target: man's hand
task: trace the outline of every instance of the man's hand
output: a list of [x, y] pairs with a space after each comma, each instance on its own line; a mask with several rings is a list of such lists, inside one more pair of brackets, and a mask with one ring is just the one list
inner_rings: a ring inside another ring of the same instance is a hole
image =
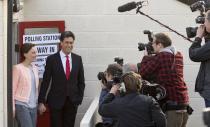
[[198, 27], [196, 35], [196, 37], [198, 37], [202, 39], [204, 37], [205, 31], [205, 26], [204, 25], [200, 25], [200, 27]]
[[39, 114], [42, 115], [46, 110], [46, 108], [44, 104], [42, 103], [40, 103], [38, 107]]
[[112, 92], [112, 94], [116, 95], [120, 87], [120, 84], [116, 84], [114, 85], [113, 85], [110, 91], [111, 94]]

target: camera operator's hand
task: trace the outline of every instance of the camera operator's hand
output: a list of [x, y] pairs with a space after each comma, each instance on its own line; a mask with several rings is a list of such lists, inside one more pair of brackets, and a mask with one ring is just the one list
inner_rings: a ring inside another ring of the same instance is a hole
[[198, 27], [196, 35], [196, 37], [198, 37], [202, 39], [204, 37], [205, 31], [205, 26], [204, 25], [200, 25], [200, 27]]
[[120, 87], [120, 84], [116, 84], [114, 85], [113, 85], [110, 91], [111, 94], [112, 92], [112, 94], [116, 95]]

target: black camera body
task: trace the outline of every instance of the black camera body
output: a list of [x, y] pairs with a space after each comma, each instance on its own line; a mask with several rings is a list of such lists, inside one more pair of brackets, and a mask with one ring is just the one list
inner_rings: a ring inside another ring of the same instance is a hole
[[115, 62], [120, 65], [123, 66], [123, 61], [124, 61], [122, 57], [116, 57], [114, 58], [114, 62]]
[[113, 77], [113, 82], [114, 84], [118, 84], [122, 83], [122, 73], [118, 73], [118, 71]]
[[[188, 27], [187, 26], [186, 31], [188, 38], [192, 38], [196, 36], [197, 31], [198, 27]], [[210, 41], [210, 33], [209, 33], [206, 31], [205, 30], [205, 35], [204, 36], [205, 42]]]
[[111, 89], [112, 85], [118, 84], [122, 83], [121, 76], [122, 78], [122, 73], [116, 72], [113, 77], [113, 80], [111, 81], [107, 81], [105, 75], [105, 73], [103, 72], [99, 72], [97, 76], [98, 80], [101, 80], [104, 85], [109, 89]]
[[198, 16], [195, 20], [196, 23], [199, 24], [204, 24], [205, 20], [205, 16], [199, 15], [201, 16]]
[[194, 12], [198, 10], [202, 12], [206, 11], [205, 10], [206, 5], [204, 1], [198, 1], [190, 5], [190, 8], [192, 12]]
[[[113, 85], [120, 84], [122, 83], [122, 73], [118, 72], [115, 72], [114, 76], [113, 74], [113, 79], [111, 81], [107, 81], [105, 77], [106, 83], [103, 84], [105, 85], [107, 89], [111, 89]], [[100, 73], [100, 72], [99, 71], [99, 73]], [[102, 81], [103, 81], [103, 80], [102, 79]]]
[[148, 42], [147, 44], [142, 43], [138, 43], [138, 47], [139, 51], [143, 51], [143, 50], [147, 49], [148, 54], [154, 54], [154, 50], [152, 46], [152, 42]]
[[206, 12], [206, 3], [203, 1], [198, 1], [196, 2], [191, 5], [190, 6], [192, 12], [194, 12], [198, 10], [200, 11], [200, 15], [195, 19], [195, 22], [198, 24], [204, 24], [205, 20], [205, 16], [204, 12]]
[[192, 38], [196, 36], [197, 31], [198, 27], [187, 27], [186, 30], [187, 36], [188, 38]]
[[147, 49], [148, 54], [154, 54], [154, 50], [152, 46], [153, 39], [152, 35], [153, 37], [153, 33], [152, 32], [148, 30], [144, 30], [143, 33], [148, 35], [148, 38], [149, 42], [147, 43], [138, 43], [138, 49], [139, 51], [143, 51], [143, 50]]

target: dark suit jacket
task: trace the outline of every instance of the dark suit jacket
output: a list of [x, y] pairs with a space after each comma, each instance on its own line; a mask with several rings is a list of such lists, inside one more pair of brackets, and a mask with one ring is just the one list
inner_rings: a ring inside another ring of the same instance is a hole
[[115, 118], [119, 121], [117, 127], [166, 127], [166, 118], [159, 105], [155, 100], [148, 96], [135, 93], [126, 94], [126, 95], [122, 97], [116, 98], [113, 94], [109, 93], [105, 98], [102, 103], [99, 107], [99, 114], [105, 117], [110, 117]]
[[[38, 101], [40, 103], [48, 103], [49, 107], [54, 108], [62, 108], [65, 102], [66, 97], [69, 96], [69, 97], [73, 104], [77, 105], [81, 104], [83, 98], [85, 85], [84, 72], [82, 60], [81, 56], [71, 53], [72, 61], [72, 67], [69, 80], [66, 79], [66, 76], [63, 67], [59, 52], [56, 53], [47, 57], [44, 75], [43, 76], [43, 82], [42, 80]], [[46, 99], [47, 89], [48, 89], [50, 85], [50, 81], [51, 81], [51, 85], [47, 98], [47, 102]]]

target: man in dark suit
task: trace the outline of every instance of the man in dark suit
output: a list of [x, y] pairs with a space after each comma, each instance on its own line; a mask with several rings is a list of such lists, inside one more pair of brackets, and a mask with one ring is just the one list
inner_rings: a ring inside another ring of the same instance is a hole
[[[73, 53], [72, 52], [73, 47], [75, 38], [74, 34], [70, 31], [66, 31], [62, 33], [61, 32], [60, 40], [60, 44], [61, 50], [58, 52], [54, 54], [49, 56], [46, 61], [45, 71], [43, 77], [43, 81], [42, 81], [38, 100], [39, 104], [39, 112], [42, 114], [46, 109], [45, 104], [47, 103], [49, 107], [50, 113], [50, 123], [51, 127], [74, 127], [75, 119], [77, 111], [78, 105], [80, 105], [82, 101], [84, 93], [85, 84], [84, 80], [84, 72], [82, 60], [81, 56], [78, 55]], [[50, 87], [48, 95], [47, 94], [49, 86], [50, 86]], [[47, 95], [47, 100], [45, 99], [46, 97]], [[51, 81], [51, 85], [50, 84]]]

